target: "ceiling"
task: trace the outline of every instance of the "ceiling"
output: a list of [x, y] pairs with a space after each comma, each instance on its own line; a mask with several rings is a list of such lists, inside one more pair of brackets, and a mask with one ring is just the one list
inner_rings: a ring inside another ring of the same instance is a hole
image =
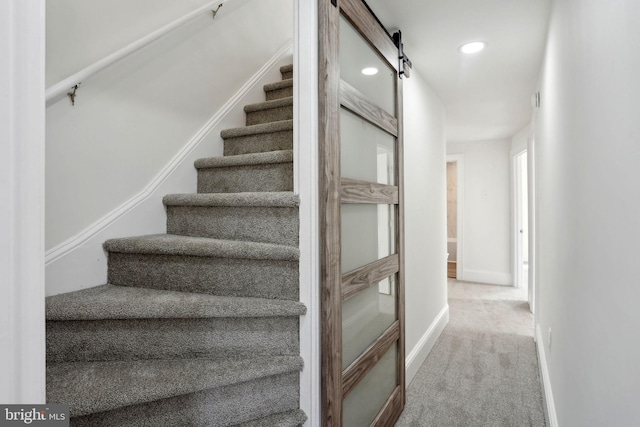
[[[535, 90], [545, 44], [550, 0], [365, 0], [392, 34], [398, 28], [402, 30], [405, 52], [413, 62], [414, 67], [427, 81], [443, 102], [447, 112], [447, 141], [467, 141], [510, 138], [531, 120], [531, 97]], [[483, 40], [489, 44], [482, 52], [469, 55], [462, 54], [458, 49], [464, 42]]]

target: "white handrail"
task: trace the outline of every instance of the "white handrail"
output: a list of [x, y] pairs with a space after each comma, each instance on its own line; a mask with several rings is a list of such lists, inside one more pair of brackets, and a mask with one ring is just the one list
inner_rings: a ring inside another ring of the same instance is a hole
[[231, 0], [218, 0], [212, 1], [151, 33], [94, 63], [46, 89], [46, 100], [47, 102], [65, 93], [84, 80], [120, 60], [128, 56], [149, 44], [199, 16], [204, 12], [211, 13], [213, 7], [218, 5], [221, 6]]

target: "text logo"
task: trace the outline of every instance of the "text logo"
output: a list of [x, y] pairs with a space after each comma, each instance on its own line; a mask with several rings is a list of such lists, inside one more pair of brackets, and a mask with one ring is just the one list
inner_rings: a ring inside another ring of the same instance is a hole
[[48, 405], [0, 405], [0, 427], [21, 426], [60, 427], [69, 427], [69, 405], [51, 404]]

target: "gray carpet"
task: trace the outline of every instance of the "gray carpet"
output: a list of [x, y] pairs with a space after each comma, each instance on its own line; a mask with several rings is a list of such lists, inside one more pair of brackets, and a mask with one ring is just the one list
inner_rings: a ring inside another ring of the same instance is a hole
[[540, 381], [533, 332], [533, 319], [526, 301], [526, 290], [464, 282], [448, 279], [450, 321], [409, 387], [406, 408], [395, 426], [493, 426], [544, 426], [545, 422]]

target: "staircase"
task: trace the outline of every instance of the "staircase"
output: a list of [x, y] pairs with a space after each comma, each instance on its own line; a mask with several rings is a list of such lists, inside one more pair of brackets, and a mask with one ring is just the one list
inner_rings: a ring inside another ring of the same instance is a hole
[[198, 178], [197, 193], [167, 195], [164, 199], [167, 215], [167, 234], [113, 239], [103, 245], [108, 254], [108, 284], [47, 298], [47, 402], [70, 404], [72, 426], [203, 426], [284, 427], [301, 425], [307, 417], [299, 408], [299, 374], [303, 363], [299, 353], [299, 317], [306, 309], [299, 301], [298, 251], [298, 198], [293, 193], [292, 66], [281, 67], [282, 81], [264, 86], [267, 102], [245, 106], [247, 126], [223, 131], [224, 157], [196, 160]]

